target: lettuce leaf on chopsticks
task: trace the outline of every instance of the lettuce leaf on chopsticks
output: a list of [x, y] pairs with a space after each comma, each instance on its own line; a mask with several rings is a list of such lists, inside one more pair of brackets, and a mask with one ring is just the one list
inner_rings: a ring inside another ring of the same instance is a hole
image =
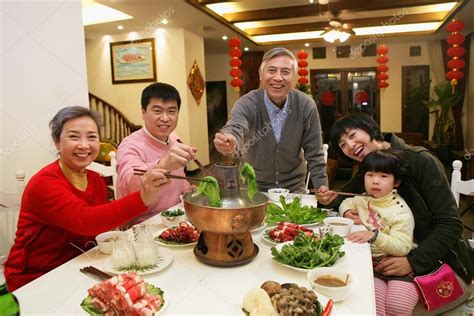
[[197, 189], [197, 193], [203, 196], [207, 196], [209, 199], [209, 205], [213, 207], [220, 207], [220, 199], [219, 186], [218, 182], [215, 177], [209, 176], [205, 176], [207, 177], [202, 178]]
[[249, 163], [245, 162], [242, 166], [240, 170], [240, 175], [241, 179], [244, 184], [247, 183], [247, 194], [250, 200], [252, 200], [255, 195], [258, 191], [258, 187], [257, 184], [255, 171], [254, 169]]

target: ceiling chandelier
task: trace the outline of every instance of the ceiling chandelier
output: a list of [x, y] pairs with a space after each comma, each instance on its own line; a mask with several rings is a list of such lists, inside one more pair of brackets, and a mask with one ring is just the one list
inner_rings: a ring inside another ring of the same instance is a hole
[[342, 24], [341, 20], [334, 19], [329, 22], [330, 27], [325, 29], [327, 30], [321, 34], [322, 38], [326, 41], [332, 43], [336, 42], [334, 41], [338, 41], [341, 43], [346, 41], [351, 35], [355, 35], [355, 32], [346, 24]]

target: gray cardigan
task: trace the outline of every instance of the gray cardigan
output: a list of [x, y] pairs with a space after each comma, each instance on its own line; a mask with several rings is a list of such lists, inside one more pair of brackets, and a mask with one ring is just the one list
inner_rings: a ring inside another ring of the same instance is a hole
[[305, 189], [306, 159], [314, 187], [318, 188], [323, 185], [327, 185], [326, 164], [323, 153], [320, 120], [315, 102], [305, 94], [295, 89], [291, 90], [288, 97], [288, 115], [282, 130], [280, 142], [276, 142], [267, 110], [264, 101], [264, 89], [259, 89], [251, 91], [239, 99], [233, 107], [230, 118], [222, 130], [235, 136], [237, 140], [237, 148], [244, 160], [250, 163], [255, 168], [259, 190], [265, 191], [270, 188], [281, 187], [287, 188], [292, 192], [303, 193]]

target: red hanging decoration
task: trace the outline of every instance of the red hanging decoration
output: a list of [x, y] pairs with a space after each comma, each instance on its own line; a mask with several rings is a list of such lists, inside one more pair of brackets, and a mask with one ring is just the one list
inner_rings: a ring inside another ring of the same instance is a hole
[[228, 54], [231, 56], [231, 60], [229, 61], [229, 65], [233, 68], [229, 72], [230, 76], [234, 79], [231, 82], [231, 84], [234, 88], [236, 92], [240, 92], [240, 88], [243, 84], [243, 81], [239, 78], [242, 77], [242, 72], [240, 68], [242, 64], [242, 60], [238, 59], [242, 56], [242, 52], [239, 48], [242, 42], [236, 37], [232, 37], [232, 38], [228, 40], [228, 45], [231, 47]]
[[309, 83], [309, 80], [305, 77], [307, 77], [309, 73], [307, 69], [306, 68], [308, 65], [306, 59], [309, 55], [303, 50], [302, 50], [297, 53], [298, 60], [299, 58], [298, 65], [299, 69], [297, 74], [301, 77], [298, 78], [298, 83], [301, 85], [305, 85]]
[[446, 74], [446, 78], [450, 80], [453, 92], [459, 80], [460, 80], [464, 77], [464, 73], [460, 69], [464, 68], [465, 64], [464, 60], [460, 59], [465, 53], [465, 49], [461, 46], [464, 42], [465, 38], [463, 34], [458, 33], [464, 29], [464, 23], [457, 19], [453, 19], [447, 26], [448, 29], [452, 34], [449, 35], [447, 39], [447, 43], [452, 46], [448, 49], [447, 53], [452, 59], [448, 61], [447, 65], [450, 70]]
[[336, 97], [334, 93], [330, 91], [325, 91], [327, 92], [322, 93], [320, 99], [321, 103], [326, 106], [332, 106], [336, 101]]
[[358, 91], [357, 91], [354, 97], [356, 104], [360, 104], [367, 103], [369, 100], [369, 94], [364, 90], [360, 90]]
[[377, 75], [378, 87], [383, 90], [389, 86], [389, 84], [387, 81], [389, 77], [386, 73], [389, 69], [390, 68], [386, 65], [390, 59], [386, 56], [389, 50], [388, 47], [383, 44], [381, 46], [377, 48], [377, 52], [378, 56], [376, 60], [378, 64], [380, 64], [377, 68]]

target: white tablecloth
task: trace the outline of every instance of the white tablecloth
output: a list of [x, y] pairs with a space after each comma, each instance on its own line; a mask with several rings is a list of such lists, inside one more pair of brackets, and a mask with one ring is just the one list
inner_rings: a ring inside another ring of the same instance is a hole
[[[169, 248], [174, 256], [173, 263], [162, 271], [143, 276], [146, 281], [163, 289], [167, 303], [161, 315], [243, 315], [241, 308], [242, 299], [249, 289], [260, 286], [264, 281], [273, 280], [282, 283], [290, 282], [309, 287], [309, 283], [306, 278], [306, 273], [299, 272], [280, 265], [271, 259], [270, 245], [261, 239], [261, 231], [252, 234], [255, 243], [260, 249], [259, 254], [248, 264], [235, 267], [217, 267], [204, 264], [197, 260], [193, 253], [193, 248]], [[91, 265], [101, 269], [107, 256], [100, 253], [96, 247], [19, 289], [14, 293], [20, 301], [21, 315], [44, 313], [49, 315], [78, 314], [85, 314], [79, 304], [87, 295], [87, 289], [99, 281], [79, 272], [80, 268]], [[335, 264], [349, 269], [355, 280], [347, 298], [342, 302], [335, 303], [332, 315], [375, 315], [375, 308], [373, 278], [370, 250], [368, 244], [354, 244], [346, 240], [343, 249], [347, 254]], [[157, 230], [163, 229], [158, 216], [147, 221]], [[327, 299], [319, 294], [321, 303], [325, 304]]]

